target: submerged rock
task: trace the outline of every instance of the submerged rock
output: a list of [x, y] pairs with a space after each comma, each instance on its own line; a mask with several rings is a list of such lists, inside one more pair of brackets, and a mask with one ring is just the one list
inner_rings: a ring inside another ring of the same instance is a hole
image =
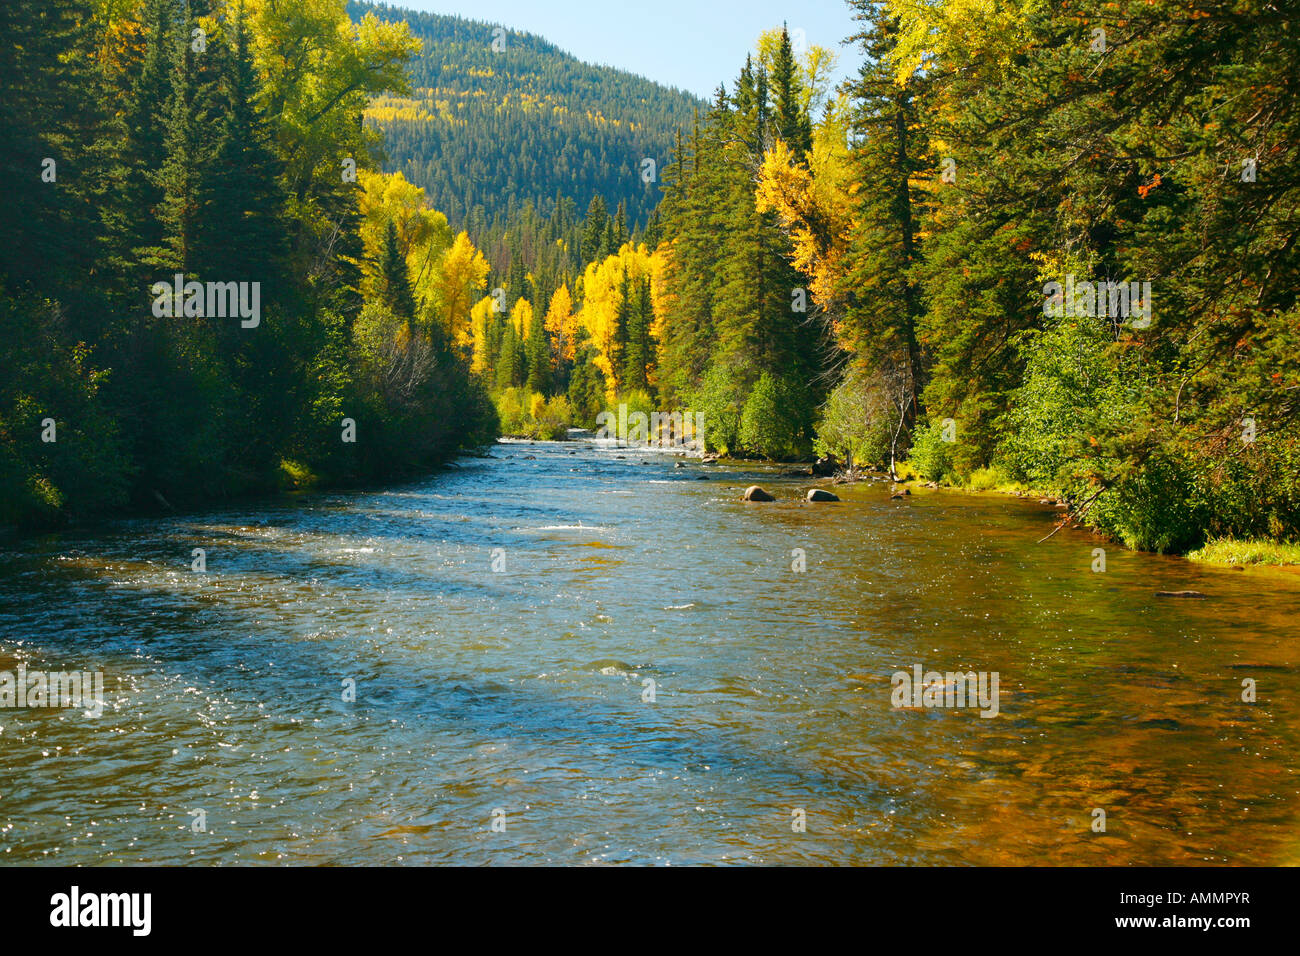
[[823, 489], [814, 488], [809, 490], [806, 497], [808, 502], [837, 502], [841, 500], [834, 494]]
[[743, 500], [747, 501], [762, 502], [771, 502], [775, 500], [774, 497], [760, 487], [756, 485], [748, 487], [744, 493]]
[[1202, 599], [1206, 597], [1204, 593], [1193, 590], [1182, 590], [1178, 591], [1156, 591], [1156, 597], [1181, 598], [1191, 598]]

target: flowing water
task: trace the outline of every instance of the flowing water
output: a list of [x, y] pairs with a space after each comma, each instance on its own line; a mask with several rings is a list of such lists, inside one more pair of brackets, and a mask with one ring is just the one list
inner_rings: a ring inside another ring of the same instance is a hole
[[[509, 443], [418, 483], [381, 491], [320, 495], [0, 543], [0, 670], [103, 671], [106, 707], [97, 718], [80, 709], [0, 709], [0, 863], [433, 863], [1271, 864], [1300, 862], [1297, 663], [1300, 575], [1283, 571], [1231, 572], [1108, 546], [1104, 574], [1092, 571], [1096, 539], [1067, 530], [1040, 544], [1058, 513], [1033, 501], [926, 491], [895, 501], [883, 482], [837, 487], [842, 504], [803, 503], [810, 480], [694, 462], [681, 469], [666, 455], [577, 443]], [[968, 708], [892, 707], [891, 674], [924, 670], [997, 672], [1001, 684], [997, 717]], [[759, 479], [780, 501], [746, 505], [739, 491]], [[1205, 591], [1206, 600], [1157, 599], [1157, 589]], [[207, 573], [191, 571], [193, 548], [205, 548]], [[1255, 681], [1257, 700], [1242, 701], [1246, 678]]]

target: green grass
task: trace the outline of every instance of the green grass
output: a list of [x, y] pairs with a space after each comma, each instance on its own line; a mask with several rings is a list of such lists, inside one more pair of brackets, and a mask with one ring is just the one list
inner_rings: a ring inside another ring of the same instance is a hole
[[1227, 565], [1300, 565], [1300, 544], [1292, 544], [1262, 540], [1240, 540], [1222, 537], [1187, 555], [1188, 560], [1205, 563]]
[[[951, 476], [936, 482], [940, 487], [973, 492], [987, 492], [1024, 497], [1057, 497], [1056, 493], [1044, 492], [1010, 479], [999, 467], [978, 468], [968, 476]], [[896, 464], [899, 482], [926, 483], [926, 479], [911, 462], [903, 461]]]

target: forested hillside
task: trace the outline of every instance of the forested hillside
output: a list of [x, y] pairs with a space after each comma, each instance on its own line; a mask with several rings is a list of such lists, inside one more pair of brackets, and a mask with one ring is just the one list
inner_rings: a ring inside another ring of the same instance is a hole
[[[541, 38], [466, 19], [405, 10], [385, 4], [349, 3], [354, 19], [371, 10], [381, 19], [406, 22], [424, 50], [411, 61], [411, 93], [377, 96], [366, 112], [368, 122], [383, 132], [388, 168], [427, 190], [431, 204], [478, 241], [493, 220], [510, 221], [528, 200], [546, 217], [552, 213], [558, 196], [569, 197], [581, 211], [598, 194], [611, 209], [623, 203], [632, 224], [644, 224], [658, 201], [657, 171], [667, 162], [675, 129], [688, 126], [699, 103], [695, 97], [613, 68], [583, 63]], [[647, 159], [655, 161], [656, 171], [643, 166]]]

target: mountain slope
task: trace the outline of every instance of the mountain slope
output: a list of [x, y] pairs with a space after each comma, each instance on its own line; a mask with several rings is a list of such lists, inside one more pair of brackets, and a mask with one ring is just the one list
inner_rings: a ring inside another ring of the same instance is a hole
[[[461, 18], [410, 11], [383, 4], [352, 3], [348, 10], [355, 20], [370, 10], [383, 20], [404, 20], [424, 44], [423, 54], [411, 64], [411, 98], [381, 97], [367, 111], [367, 122], [384, 132], [388, 171], [398, 170], [427, 191], [430, 202], [458, 226], [474, 221], [486, 224], [498, 216], [509, 218], [528, 199], [546, 216], [559, 194], [572, 198], [580, 211], [599, 193], [611, 209], [626, 201], [630, 223], [644, 222], [659, 200], [658, 182], [643, 182], [643, 160], [653, 159], [659, 172], [668, 161], [677, 128], [688, 132], [700, 101], [691, 95], [609, 67], [588, 65], [534, 35], [508, 32], [502, 50], [493, 51], [494, 25]], [[484, 211], [472, 217], [476, 205]]]

